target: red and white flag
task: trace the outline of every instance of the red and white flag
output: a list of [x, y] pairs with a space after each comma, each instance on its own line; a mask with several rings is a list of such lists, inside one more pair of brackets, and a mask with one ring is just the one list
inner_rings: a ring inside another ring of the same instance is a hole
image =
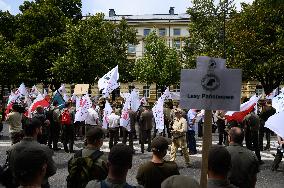
[[240, 105], [240, 111], [229, 111], [225, 114], [227, 121], [230, 121], [235, 120], [239, 122], [242, 122], [245, 116], [251, 112], [254, 108], [258, 101], [261, 97], [261, 96], [258, 97], [255, 95], [251, 97], [250, 100]]
[[31, 114], [35, 111], [38, 106], [42, 106], [44, 108], [48, 108], [50, 105], [48, 101], [46, 101], [44, 97], [40, 94], [38, 94], [38, 95], [31, 105], [30, 106], [28, 112], [28, 117], [31, 117]]
[[88, 115], [88, 109], [92, 107], [92, 103], [90, 99], [88, 94], [83, 96], [82, 96], [80, 100], [79, 97], [76, 101], [76, 111], [75, 118], [74, 122], [79, 121], [77, 122], [84, 121], [85, 121]]

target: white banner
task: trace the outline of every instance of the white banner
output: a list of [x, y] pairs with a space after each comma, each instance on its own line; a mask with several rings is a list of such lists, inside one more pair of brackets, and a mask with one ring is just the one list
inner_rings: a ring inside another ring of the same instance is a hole
[[284, 111], [284, 93], [282, 93], [272, 99], [272, 108], [273, 106], [276, 110], [276, 114], [277, 113]]
[[267, 121], [265, 123], [265, 127], [269, 128], [271, 130], [283, 138], [284, 138], [284, 128], [283, 124], [284, 120], [284, 111], [281, 112], [276, 114], [275, 114], [269, 117]]
[[88, 113], [88, 109], [92, 107], [92, 103], [88, 95], [85, 95], [81, 97], [81, 99], [76, 100], [76, 111], [75, 118], [74, 122], [81, 121], [85, 121], [87, 117]]
[[102, 126], [105, 130], [106, 128], [107, 130], [108, 122], [109, 124], [108, 117], [112, 112], [112, 108], [107, 99], [105, 105], [105, 106], [103, 114], [103, 126]]
[[98, 82], [98, 87], [100, 91], [101, 89], [104, 96], [105, 97], [109, 97], [109, 94], [115, 89], [119, 87], [119, 83], [116, 81], [119, 79], [118, 66], [117, 66], [114, 68], [106, 74], [101, 78], [100, 78]]

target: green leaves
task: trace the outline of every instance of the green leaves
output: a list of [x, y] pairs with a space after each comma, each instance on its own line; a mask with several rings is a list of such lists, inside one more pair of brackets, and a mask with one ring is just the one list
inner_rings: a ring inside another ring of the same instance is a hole
[[154, 30], [145, 39], [145, 52], [143, 57], [137, 60], [133, 69], [133, 73], [136, 77], [136, 79], [142, 82], [151, 84], [152, 83], [156, 83], [160, 86], [169, 86], [178, 82], [180, 77], [181, 63], [180, 56], [179, 58], [179, 53], [176, 49], [172, 49], [168, 47], [164, 39], [158, 36]]
[[90, 83], [95, 83], [99, 77], [103, 76], [104, 74], [117, 65], [119, 65], [120, 75], [120, 80], [129, 80], [129, 67], [127, 57], [127, 44], [130, 43], [134, 44], [137, 43], [136, 36], [136, 31], [132, 28], [128, 26], [125, 20], [123, 20], [117, 24], [110, 22], [104, 20], [104, 14], [97, 14], [97, 15], [88, 17], [84, 20], [82, 20], [75, 24], [70, 24], [66, 27], [68, 28], [65, 34], [68, 49], [67, 53], [53, 64], [54, 66], [51, 70], [61, 82]]

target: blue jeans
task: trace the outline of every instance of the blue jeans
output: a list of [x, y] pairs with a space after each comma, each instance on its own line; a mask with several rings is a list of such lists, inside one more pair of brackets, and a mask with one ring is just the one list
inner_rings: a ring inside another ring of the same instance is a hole
[[191, 153], [192, 151], [194, 154], [197, 153], [196, 147], [195, 132], [194, 130], [188, 130], [187, 132], [187, 136], [188, 140], [187, 138], [188, 147]]

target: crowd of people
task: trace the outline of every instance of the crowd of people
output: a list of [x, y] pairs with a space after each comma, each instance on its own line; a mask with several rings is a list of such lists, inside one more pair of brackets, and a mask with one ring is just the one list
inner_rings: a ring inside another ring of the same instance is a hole
[[[196, 134], [202, 138], [202, 128], [204, 120], [204, 111], [191, 110], [186, 111], [174, 106], [171, 102], [166, 103], [164, 110], [164, 130], [160, 133], [156, 128], [150, 106], [141, 104], [138, 111], [128, 110], [130, 130], [120, 126], [121, 108], [118, 104], [113, 103], [113, 112], [107, 117], [108, 129], [102, 129], [104, 101], [94, 102], [88, 113], [85, 122], [74, 122], [76, 110], [72, 102], [67, 102], [64, 108], [60, 107], [55, 100], [49, 109], [38, 106], [30, 118], [25, 117], [23, 107], [19, 104], [15, 103], [6, 119], [9, 129], [12, 146], [7, 152], [6, 164], [13, 178], [1, 182], [9, 187], [50, 187], [47, 179], [56, 173], [56, 165], [52, 158], [53, 154], [59, 150], [58, 141], [62, 141], [65, 153], [75, 153], [68, 163], [67, 187], [73, 188], [78, 187], [133, 187], [126, 182], [127, 171], [132, 168], [132, 162], [133, 154], [137, 153], [133, 146], [133, 141], [138, 138], [142, 154], [145, 149], [144, 147], [147, 143], [147, 151], [152, 153], [152, 159], [139, 167], [136, 178], [139, 185], [135, 187], [181, 187], [186, 184], [192, 187], [199, 187], [198, 182], [189, 176], [182, 176], [175, 161], [179, 147], [185, 160], [186, 167], [191, 167], [190, 156], [197, 153], [196, 142]], [[257, 115], [253, 109], [241, 122], [233, 121], [227, 122], [224, 111], [217, 111], [212, 114], [212, 118], [218, 130], [219, 140], [218, 145], [212, 146], [209, 152], [208, 167], [208, 188], [223, 187], [254, 187], [256, 183], [260, 165], [264, 163], [261, 159], [260, 152], [265, 149], [270, 149], [270, 139], [271, 131], [263, 126], [266, 120], [275, 113], [275, 109], [271, 106], [271, 101], [267, 101], [261, 112]], [[278, 136], [279, 146], [271, 170], [276, 171], [283, 157], [284, 139]], [[74, 143], [75, 139], [85, 139], [85, 148], [74, 152]], [[100, 150], [107, 137], [108, 137], [110, 151], [108, 155]], [[263, 135], [266, 134], [267, 145], [263, 147]], [[170, 161], [163, 159], [170, 150]], [[245, 139], [246, 147], [242, 146]], [[118, 144], [121, 137], [122, 143]]]

